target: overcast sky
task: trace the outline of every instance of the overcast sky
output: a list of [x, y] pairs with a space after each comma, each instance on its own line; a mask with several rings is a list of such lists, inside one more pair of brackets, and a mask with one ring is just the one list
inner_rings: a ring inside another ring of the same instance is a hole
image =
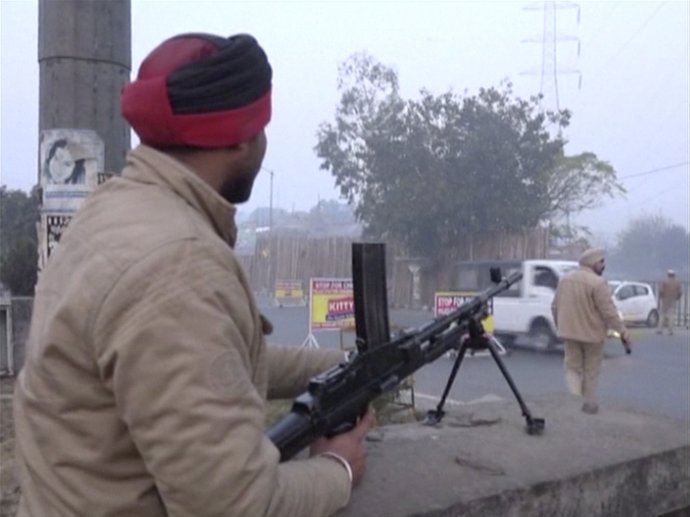
[[[270, 145], [263, 165], [274, 172], [273, 206], [306, 211], [320, 199], [339, 199], [331, 175], [321, 170], [313, 150], [318, 124], [333, 120], [338, 98], [336, 86], [338, 64], [357, 51], [367, 51], [377, 60], [397, 69], [403, 96], [415, 98], [422, 87], [439, 94], [450, 89], [475, 95], [480, 87], [497, 86], [504, 77], [513, 81], [516, 94], [525, 97], [540, 92], [542, 64], [543, 2], [511, 1], [288, 1], [176, 1], [132, 0], [133, 76], [145, 55], [165, 38], [181, 32], [206, 32], [228, 35], [242, 31], [254, 34], [267, 52], [274, 70], [274, 117], [267, 130]], [[559, 106], [573, 110], [572, 124], [566, 131], [568, 155], [590, 150], [613, 165], [628, 191], [627, 198], [580, 215], [575, 221], [589, 226], [599, 241], [608, 241], [634, 217], [657, 213], [689, 228], [689, 95], [689, 2], [664, 1], [557, 2], [557, 67], [574, 73], [557, 75]], [[28, 191], [36, 181], [38, 121], [37, 0], [1, 0], [1, 184]], [[270, 176], [265, 171], [257, 180], [252, 199], [241, 210], [270, 205]], [[552, 79], [543, 82], [547, 105], [555, 106], [556, 97]]]

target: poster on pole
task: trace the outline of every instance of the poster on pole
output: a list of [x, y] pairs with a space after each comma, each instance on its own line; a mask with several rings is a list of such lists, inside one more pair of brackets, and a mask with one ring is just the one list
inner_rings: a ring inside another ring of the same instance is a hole
[[39, 232], [38, 268], [42, 270], [47, 260], [53, 253], [69, 223], [83, 202], [99, 183], [105, 180], [107, 176], [104, 172], [104, 143], [94, 130], [62, 128], [41, 131], [39, 145], [40, 185], [42, 194]]
[[39, 149], [40, 161], [40, 182], [43, 193], [42, 207], [44, 212], [71, 214], [75, 212], [83, 201], [99, 182], [99, 173], [103, 173], [104, 165], [104, 144], [95, 131], [82, 129], [50, 129], [41, 132]]
[[47, 251], [47, 257], [51, 257], [50, 256], [59, 242], [69, 223], [72, 217], [68, 215], [52, 214], [54, 215], [47, 214], [43, 214], [42, 221], [44, 221], [46, 249]]

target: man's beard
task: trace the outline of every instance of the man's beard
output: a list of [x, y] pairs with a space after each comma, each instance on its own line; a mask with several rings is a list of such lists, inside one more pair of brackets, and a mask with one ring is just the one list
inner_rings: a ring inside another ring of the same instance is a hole
[[246, 202], [250, 197], [256, 175], [229, 179], [224, 182], [219, 192], [221, 196], [231, 204], [238, 204]]

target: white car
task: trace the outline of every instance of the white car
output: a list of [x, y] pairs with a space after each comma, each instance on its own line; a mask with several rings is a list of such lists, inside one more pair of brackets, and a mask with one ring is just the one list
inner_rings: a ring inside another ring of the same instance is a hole
[[655, 295], [651, 286], [647, 283], [624, 281], [608, 281], [610, 290], [614, 303], [618, 309], [626, 323], [643, 323], [650, 327], [656, 327], [659, 320], [659, 313], [657, 307], [657, 301]]

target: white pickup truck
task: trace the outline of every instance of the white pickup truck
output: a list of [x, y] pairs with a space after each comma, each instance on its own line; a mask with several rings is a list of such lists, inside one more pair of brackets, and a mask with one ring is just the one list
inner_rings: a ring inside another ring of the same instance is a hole
[[494, 335], [504, 343], [518, 342], [532, 345], [536, 348], [544, 350], [552, 348], [557, 342], [556, 331], [551, 312], [551, 305], [559, 279], [565, 274], [578, 268], [578, 263], [574, 261], [537, 259], [520, 261], [491, 261], [463, 262], [458, 265], [457, 289], [464, 291], [479, 291], [486, 288], [490, 282], [490, 267], [500, 267], [504, 277], [515, 271], [520, 271], [524, 274], [522, 280], [493, 299]]

